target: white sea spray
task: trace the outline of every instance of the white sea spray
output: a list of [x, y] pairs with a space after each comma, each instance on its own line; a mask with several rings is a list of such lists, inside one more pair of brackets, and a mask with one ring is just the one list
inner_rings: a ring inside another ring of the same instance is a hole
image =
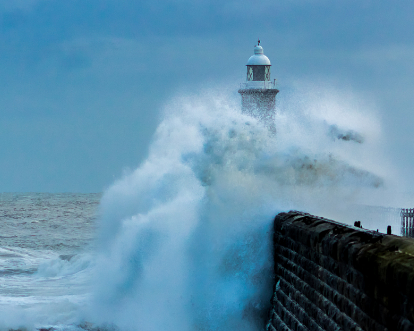
[[277, 212], [297, 209], [350, 222], [346, 216], [352, 204], [366, 202], [366, 197], [374, 192], [384, 192], [389, 166], [382, 160], [380, 123], [371, 109], [358, 109], [358, 102], [331, 92], [325, 95], [291, 95], [282, 100], [276, 118], [277, 134], [272, 136], [260, 122], [241, 113], [237, 102], [217, 91], [204, 91], [202, 95], [178, 97], [168, 104], [149, 150], [148, 158], [134, 171], [118, 181], [105, 192], [101, 204], [100, 234], [98, 240], [99, 253], [95, 275], [94, 299], [87, 317], [96, 324], [113, 323], [122, 329], [150, 331], [164, 329], [181, 331], [192, 330], [262, 330], [272, 291], [272, 268], [271, 235], [272, 219]]

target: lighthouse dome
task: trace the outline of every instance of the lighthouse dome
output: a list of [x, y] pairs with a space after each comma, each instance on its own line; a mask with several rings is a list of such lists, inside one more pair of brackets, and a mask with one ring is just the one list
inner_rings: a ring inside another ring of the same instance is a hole
[[263, 47], [259, 45], [254, 47], [254, 55], [252, 55], [249, 59], [247, 63], [248, 66], [255, 65], [267, 65], [267, 66], [271, 65], [271, 63], [268, 57], [263, 54]]

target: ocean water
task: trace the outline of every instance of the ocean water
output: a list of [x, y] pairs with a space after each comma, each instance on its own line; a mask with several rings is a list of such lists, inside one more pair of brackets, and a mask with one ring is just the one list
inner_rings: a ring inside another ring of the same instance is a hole
[[240, 112], [240, 100], [220, 90], [206, 90], [196, 95], [178, 96], [165, 105], [162, 119], [148, 148], [148, 157], [135, 169], [127, 172], [101, 195], [57, 194], [1, 194], [1, 218], [0, 330], [52, 328], [58, 330], [108, 329], [154, 331], [164, 329], [175, 331], [263, 330], [273, 285], [272, 273], [273, 265], [271, 243], [272, 218], [279, 212], [296, 209], [350, 224], [359, 219], [367, 227], [384, 231], [390, 218], [368, 217], [371, 209], [363, 206], [394, 206], [397, 200], [391, 163], [382, 150], [381, 124], [375, 110], [351, 93], [307, 85], [279, 98], [275, 124], [276, 134], [269, 132], [263, 123]]
[[90, 275], [87, 270], [90, 265], [96, 228], [97, 209], [101, 194], [57, 194], [35, 193], [0, 193], [0, 329], [46, 327], [51, 324], [56, 328], [62, 327], [67, 328], [73, 323], [78, 322], [78, 311], [89, 298], [89, 283]]

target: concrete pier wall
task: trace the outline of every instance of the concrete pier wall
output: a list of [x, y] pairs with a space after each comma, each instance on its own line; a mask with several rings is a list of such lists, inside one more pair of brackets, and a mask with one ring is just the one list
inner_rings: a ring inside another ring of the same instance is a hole
[[383, 234], [358, 228], [299, 212], [290, 212], [277, 215], [274, 222], [275, 287], [272, 300], [273, 304], [266, 330], [311, 330], [326, 331], [343, 330], [374, 330], [381, 331], [414, 330], [414, 239]]

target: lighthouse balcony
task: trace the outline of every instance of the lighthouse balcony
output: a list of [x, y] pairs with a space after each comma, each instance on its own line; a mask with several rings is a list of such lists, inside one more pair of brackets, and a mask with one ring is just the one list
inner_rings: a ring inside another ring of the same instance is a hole
[[274, 81], [248, 81], [248, 82], [240, 84], [240, 89], [275, 89], [276, 87], [276, 82]]

